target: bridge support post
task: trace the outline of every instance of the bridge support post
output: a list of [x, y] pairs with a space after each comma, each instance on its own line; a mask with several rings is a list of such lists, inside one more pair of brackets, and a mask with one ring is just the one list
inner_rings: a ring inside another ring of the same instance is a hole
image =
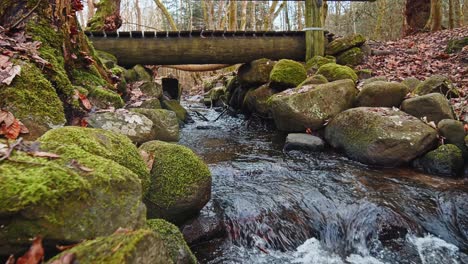
[[306, 36], [306, 61], [317, 55], [323, 56], [325, 48], [324, 45], [325, 43], [324, 32], [322, 29], [321, 14], [321, 10], [322, 0], [305, 0], [305, 14]]

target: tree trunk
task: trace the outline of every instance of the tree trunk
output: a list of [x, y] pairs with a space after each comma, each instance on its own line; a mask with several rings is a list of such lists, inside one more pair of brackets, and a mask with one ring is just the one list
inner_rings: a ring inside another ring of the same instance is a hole
[[431, 0], [430, 15], [430, 17], [426, 25], [432, 32], [438, 31], [442, 29], [442, 13], [441, 0]]
[[238, 30], [237, 29], [237, 2], [236, 0], [232, 0], [230, 1], [229, 10], [229, 30], [234, 31]]
[[154, 1], [158, 7], [162, 12], [163, 14], [166, 18], [171, 29], [171, 30], [176, 31], [178, 31], [177, 25], [175, 23], [171, 15], [167, 9], [161, 1], [162, 0], [154, 0]]
[[88, 21], [95, 15], [95, 11], [94, 0], [87, 0], [88, 10]]
[[135, 6], [137, 18], [137, 31], [141, 31], [142, 21], [142, 17], [141, 10], [139, 4], [139, 0], [135, 0]]
[[387, 7], [387, 3], [386, 0], [381, 0], [378, 4], [378, 8], [379, 12], [378, 13], [376, 25], [374, 31], [374, 38], [377, 39], [381, 39], [382, 37], [382, 27], [383, 21], [386, 11]]
[[297, 19], [298, 30], [302, 30], [303, 28], [303, 24], [302, 20], [303, 16], [302, 7], [302, 2], [297, 2], [297, 14], [296, 21]]
[[257, 29], [256, 23], [257, 25], [256, 16], [256, 2], [253, 0], [250, 3], [250, 29], [254, 31]]
[[461, 11], [461, 9], [460, 0], [452, 0], [453, 2], [453, 6], [454, 6], [453, 10], [454, 16], [454, 27], [457, 28], [462, 26], [461, 21], [462, 16]]
[[405, 13], [407, 25], [407, 30], [406, 34], [409, 35], [418, 32], [423, 31], [430, 16], [431, 8], [431, 0], [406, 0], [406, 11]]
[[[306, 61], [317, 55], [323, 56], [325, 51], [324, 44], [324, 33], [320, 30], [316, 30], [312, 31], [308, 30], [306, 33]], [[305, 6], [306, 28], [322, 28], [321, 20], [321, 16], [320, 11], [321, 11], [320, 0], [305, 0]]]
[[322, 25], [325, 25], [326, 20], [328, 13], [328, 4], [326, 0], [324, 0], [323, 3], [321, 13], [322, 11], [321, 17], [321, 21]]
[[247, 20], [247, 9], [248, 3], [247, 1], [243, 1], [241, 5], [241, 20], [240, 29], [241, 31], [245, 31], [246, 30]]
[[94, 31], [116, 31], [122, 24], [122, 20], [120, 14], [120, 6], [121, 0], [101, 0], [98, 4], [94, 4], [97, 9], [95, 14], [89, 21], [87, 26], [88, 26], [87, 30]]

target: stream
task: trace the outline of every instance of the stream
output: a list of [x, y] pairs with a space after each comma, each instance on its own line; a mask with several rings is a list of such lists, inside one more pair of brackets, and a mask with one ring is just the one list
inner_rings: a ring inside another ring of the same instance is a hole
[[324, 152], [292, 152], [286, 153], [282, 151], [285, 136], [259, 123], [249, 124], [241, 118], [236, 118], [225, 115], [215, 122], [202, 120], [192, 111], [197, 111], [210, 120], [215, 120], [221, 113], [194, 103], [184, 102], [184, 106], [189, 109], [195, 122], [183, 127], [180, 143], [192, 149], [208, 164], [213, 176], [212, 198], [195, 221], [201, 224], [207, 233], [204, 238], [192, 244], [192, 249], [201, 263], [303, 263], [326, 264], [357, 263], [410, 263], [435, 264], [468, 263], [468, 185], [466, 179], [455, 180], [426, 175], [406, 168], [392, 169], [373, 168], [350, 160], [341, 154], [328, 150]]

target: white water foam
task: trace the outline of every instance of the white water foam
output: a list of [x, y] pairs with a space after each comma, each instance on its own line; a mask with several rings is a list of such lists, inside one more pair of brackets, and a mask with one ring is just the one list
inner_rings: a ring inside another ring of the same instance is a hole
[[422, 263], [425, 264], [459, 264], [459, 251], [458, 247], [430, 234], [429, 234], [423, 237], [416, 237], [412, 235], [407, 236], [407, 240], [416, 247], [417, 250]]

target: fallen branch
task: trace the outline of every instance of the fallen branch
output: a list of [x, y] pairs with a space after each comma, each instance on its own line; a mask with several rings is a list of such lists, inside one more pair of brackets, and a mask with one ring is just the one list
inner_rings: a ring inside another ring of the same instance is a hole
[[9, 145], [9, 147], [4, 156], [0, 158], [0, 161], [5, 161], [3, 160], [9, 159], [13, 151], [16, 147], [20, 145], [23, 140], [24, 139], [20, 138], [13, 143], [14, 144]]

